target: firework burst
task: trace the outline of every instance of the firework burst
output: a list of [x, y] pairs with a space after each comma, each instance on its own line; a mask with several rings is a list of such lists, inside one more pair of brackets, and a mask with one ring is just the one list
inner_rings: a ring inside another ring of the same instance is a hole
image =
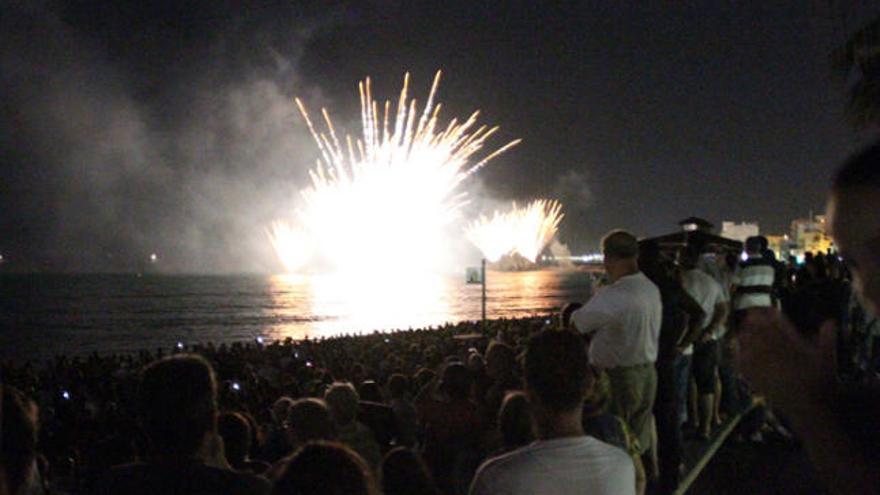
[[268, 234], [279, 259], [288, 272], [298, 271], [317, 257], [339, 270], [415, 263], [422, 266], [441, 261], [450, 251], [450, 226], [459, 216], [467, 197], [460, 184], [490, 160], [519, 142], [515, 140], [487, 154], [478, 161], [471, 160], [481, 151], [498, 127], [477, 126], [478, 111], [462, 122], [454, 118], [443, 127], [439, 121], [440, 105], [434, 101], [441, 74], [437, 71], [426, 103], [420, 114], [416, 101], [409, 97], [409, 73], [406, 77], [395, 108], [389, 100], [382, 105], [372, 98], [370, 78], [359, 84], [361, 107], [362, 138], [339, 137], [326, 109], [322, 109], [325, 130], [318, 131], [302, 102], [295, 100], [321, 153], [317, 165], [310, 172], [310, 185], [301, 191], [302, 207], [296, 211], [293, 222], [278, 220], [269, 229]]
[[487, 260], [495, 262], [505, 255], [518, 254], [534, 263], [542, 250], [553, 238], [563, 217], [560, 203], [554, 200], [541, 200], [533, 201], [524, 207], [520, 207], [514, 202], [511, 209], [507, 211], [496, 211], [490, 216], [482, 216], [467, 227], [465, 231], [467, 237], [482, 253]]

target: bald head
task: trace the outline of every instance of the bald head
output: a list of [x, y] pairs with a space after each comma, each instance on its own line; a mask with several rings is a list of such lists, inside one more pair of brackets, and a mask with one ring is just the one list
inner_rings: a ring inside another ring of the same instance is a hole
[[625, 259], [636, 258], [638, 255], [638, 242], [635, 236], [628, 232], [623, 230], [614, 230], [605, 235], [602, 240], [602, 247], [603, 255], [607, 258]]
[[623, 276], [629, 275], [638, 271], [638, 258], [639, 248], [638, 241], [634, 235], [624, 230], [613, 230], [604, 236], [601, 243], [605, 268], [612, 282]]

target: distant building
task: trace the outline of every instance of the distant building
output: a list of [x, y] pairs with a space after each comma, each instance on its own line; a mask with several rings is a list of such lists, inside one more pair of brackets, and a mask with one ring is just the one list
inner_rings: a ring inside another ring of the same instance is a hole
[[797, 244], [787, 235], [768, 235], [764, 236], [768, 239], [768, 246], [776, 255], [777, 259], [782, 260], [786, 260], [793, 254], [792, 251], [797, 250]]
[[810, 217], [805, 219], [797, 219], [791, 222], [790, 237], [796, 247], [792, 250], [792, 254], [799, 257], [803, 256], [806, 252], [819, 253], [825, 253], [829, 251], [835, 251], [833, 240], [826, 234], [826, 220], [824, 215], [810, 215]]
[[758, 223], [746, 222], [738, 223], [731, 221], [722, 221], [722, 227], [721, 236], [731, 239], [733, 239], [744, 242], [750, 237], [759, 235], [760, 231]]

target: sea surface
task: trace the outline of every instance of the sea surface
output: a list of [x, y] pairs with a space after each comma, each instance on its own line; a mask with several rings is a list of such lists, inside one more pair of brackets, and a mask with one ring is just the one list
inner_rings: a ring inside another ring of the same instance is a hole
[[[417, 275], [390, 272], [385, 276], [360, 277], [347, 279], [332, 275], [290, 276], [54, 275], [0, 275], [0, 359], [46, 359], [62, 352], [68, 355], [171, 347], [178, 343], [236, 341], [254, 339], [312, 338], [332, 335], [435, 326], [448, 322], [481, 319], [481, 285], [466, 284], [464, 276]], [[585, 301], [591, 291], [591, 274], [573, 270], [544, 270], [523, 272], [489, 272], [487, 276], [487, 317], [517, 317], [548, 314], [570, 301]]]

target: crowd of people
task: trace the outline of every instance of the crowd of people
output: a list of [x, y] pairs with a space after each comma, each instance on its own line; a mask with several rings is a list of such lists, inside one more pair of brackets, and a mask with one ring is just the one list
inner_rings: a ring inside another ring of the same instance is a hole
[[[27, 424], [26, 452], [32, 461], [22, 461], [23, 476], [10, 485], [31, 484], [28, 493], [275, 493], [467, 493], [481, 462], [531, 444], [539, 437], [534, 397], [523, 392], [530, 370], [547, 392], [549, 405], [610, 431], [606, 406], [610, 390], [588, 366], [583, 340], [573, 333], [560, 331], [553, 319], [529, 318], [482, 323], [466, 322], [437, 328], [315, 340], [194, 345], [134, 354], [57, 358], [45, 367], [4, 365], [3, 417], [4, 447], [13, 439], [5, 433]], [[637, 482], [626, 436], [602, 441], [591, 439], [586, 445], [624, 463], [614, 466], [628, 488]], [[535, 355], [528, 339], [543, 335], [568, 338]], [[582, 373], [571, 373], [575, 357]]]
[[2, 417], [0, 495], [53, 493], [406, 494], [646, 493], [673, 493], [681, 477], [683, 437], [708, 442], [725, 419], [749, 412], [738, 435], [759, 443], [763, 434], [798, 435], [830, 491], [865, 493], [876, 489], [875, 455], [878, 369], [875, 310], [880, 299], [880, 224], [867, 207], [880, 205], [880, 146], [853, 158], [837, 176], [829, 214], [841, 254], [813, 253], [802, 263], [777, 261], [761, 236], [747, 239], [744, 256], [693, 243], [672, 251], [618, 229], [602, 238], [606, 281], [589, 300], [567, 305], [557, 317], [456, 323], [435, 328], [300, 341], [208, 343], [127, 354], [59, 357], [43, 365], [4, 363], [2, 370]]

